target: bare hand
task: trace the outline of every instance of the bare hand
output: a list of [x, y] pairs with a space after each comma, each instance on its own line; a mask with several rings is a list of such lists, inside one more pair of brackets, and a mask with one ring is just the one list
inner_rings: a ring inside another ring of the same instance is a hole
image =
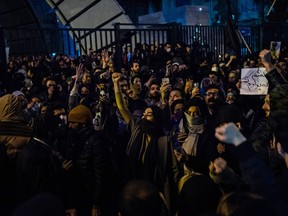
[[221, 144], [220, 142], [217, 146], [217, 150], [219, 154], [221, 154], [225, 152], [225, 145]]
[[151, 75], [149, 79], [145, 84], [149, 89], [151, 87], [151, 83], [155, 80], [156, 80], [156, 77], [152, 75], [152, 77]]
[[162, 100], [163, 99], [164, 99], [167, 93], [171, 91], [171, 85], [169, 84], [163, 84], [162, 86], [161, 84], [160, 91]]
[[64, 162], [62, 164], [62, 168], [65, 170], [69, 170], [72, 166], [73, 165], [72, 160], [67, 161], [69, 160], [64, 160]]
[[103, 63], [104, 63], [108, 64], [110, 59], [111, 58], [113, 57], [108, 55], [110, 54], [109, 53], [108, 50], [103, 50], [101, 54], [102, 54], [102, 59]]
[[121, 78], [122, 74], [118, 72], [114, 72], [112, 75], [112, 80], [114, 84], [119, 82], [119, 81]]
[[75, 78], [76, 82], [80, 80], [81, 75], [83, 72], [83, 65], [81, 62], [78, 67], [76, 69], [76, 77]]
[[220, 174], [227, 168], [227, 163], [223, 158], [219, 157], [220, 158], [215, 159], [213, 163], [212, 161], [209, 166], [209, 170], [211, 173]]
[[177, 151], [178, 150], [173, 150], [175, 156], [178, 162], [184, 162], [188, 161], [188, 156], [184, 149], [182, 147], [181, 152]]
[[107, 71], [105, 72], [100, 75], [100, 79], [104, 79], [102, 78], [106, 79], [109, 79], [110, 77], [110, 73], [111, 72]]
[[199, 94], [200, 94], [200, 90], [199, 87], [194, 87], [192, 91], [192, 93], [191, 97], [193, 97]]
[[188, 135], [187, 133], [183, 132], [179, 132], [177, 137], [177, 141], [180, 143], [184, 143], [184, 142], [186, 139]]
[[271, 51], [266, 49], [265, 49], [261, 51], [259, 55], [260, 59], [261, 57], [261, 61], [265, 66], [265, 63], [268, 64], [272, 63], [271, 62]]
[[237, 89], [239, 89], [240, 91], [241, 87], [241, 80], [240, 78], [236, 84]]
[[190, 94], [192, 92], [193, 86], [192, 87], [193, 83], [193, 80], [187, 80], [185, 85], [185, 89], [184, 90], [185, 94]]

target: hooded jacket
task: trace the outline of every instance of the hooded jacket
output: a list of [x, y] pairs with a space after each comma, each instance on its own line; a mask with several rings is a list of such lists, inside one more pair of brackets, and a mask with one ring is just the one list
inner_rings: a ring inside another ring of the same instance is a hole
[[24, 120], [21, 114], [22, 108], [22, 104], [18, 97], [10, 94], [7, 94], [0, 98], [0, 145], [5, 145], [8, 157], [11, 159], [15, 158], [16, 156], [30, 139], [32, 132], [32, 128], [24, 124]]

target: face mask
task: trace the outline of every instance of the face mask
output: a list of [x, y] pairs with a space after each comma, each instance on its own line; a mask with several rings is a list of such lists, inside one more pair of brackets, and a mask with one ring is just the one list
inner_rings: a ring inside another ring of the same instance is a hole
[[33, 111], [38, 113], [40, 108], [40, 103], [35, 103], [33, 107], [32, 108]]
[[141, 120], [140, 125], [142, 131], [150, 135], [151, 136], [157, 136], [159, 133], [160, 132], [160, 128], [158, 128], [156, 124], [152, 122], [147, 120], [145, 118]]
[[167, 48], [166, 50], [169, 54], [171, 52], [171, 48]]
[[173, 122], [178, 123], [181, 119], [183, 116], [183, 111], [179, 111], [177, 112], [173, 115], [171, 119], [172, 119]]
[[193, 117], [187, 113], [185, 112], [184, 112], [186, 120], [186, 125], [187, 123], [188, 128], [190, 128], [194, 125], [201, 125], [205, 123], [204, 119], [200, 117], [196, 116], [198, 117]]

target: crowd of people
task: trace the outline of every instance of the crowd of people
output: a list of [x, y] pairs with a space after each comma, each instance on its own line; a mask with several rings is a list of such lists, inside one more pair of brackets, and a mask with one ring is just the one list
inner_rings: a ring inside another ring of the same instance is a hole
[[[287, 185], [288, 147], [288, 73], [287, 69], [288, 59], [285, 52], [275, 58], [270, 50], [263, 50], [256, 55], [243, 58], [234, 54], [224, 54], [216, 58], [202, 55], [183, 43], [173, 45], [168, 42], [159, 47], [153, 47], [146, 44], [136, 46], [135, 50], [123, 49], [123, 67], [117, 72], [114, 67], [113, 54], [105, 50], [98, 52], [92, 50], [86, 55], [76, 58], [58, 54], [53, 58], [46, 56], [28, 56], [10, 57], [0, 85], [0, 170], [2, 174], [0, 180], [0, 203], [2, 215], [69, 215], [73, 216], [120, 215], [125, 216], [142, 215], [177, 216], [204, 215], [287, 215], [288, 189]], [[267, 95], [241, 95], [241, 68], [265, 68], [269, 86]]]

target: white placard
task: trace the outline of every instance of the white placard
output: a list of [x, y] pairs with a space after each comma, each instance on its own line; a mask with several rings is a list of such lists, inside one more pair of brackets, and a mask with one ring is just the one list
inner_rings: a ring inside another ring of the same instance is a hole
[[9, 52], [10, 48], [9, 47], [5, 47], [6, 56], [6, 60], [8, 64], [9, 58]]
[[269, 87], [268, 81], [265, 76], [266, 72], [265, 68], [245, 68], [241, 70], [241, 83], [240, 94], [243, 95], [266, 95], [268, 91], [268, 85]]

